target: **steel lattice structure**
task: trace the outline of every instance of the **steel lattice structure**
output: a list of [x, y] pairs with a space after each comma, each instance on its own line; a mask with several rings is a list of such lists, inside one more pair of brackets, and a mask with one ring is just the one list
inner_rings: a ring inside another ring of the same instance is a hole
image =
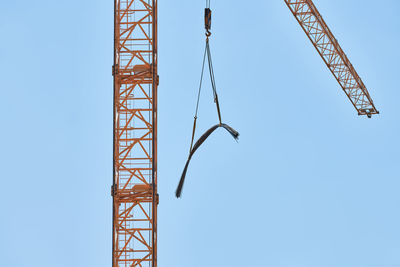
[[113, 67], [114, 83], [114, 131], [113, 180], [112, 190], [113, 202], [113, 232], [112, 267], [148, 266], [157, 267], [157, 206], [158, 202], [157, 185], [157, 88], [158, 84], [157, 65], [157, 0], [114, 0], [114, 63]]
[[359, 115], [366, 115], [370, 118], [372, 114], [379, 114], [363, 82], [337, 41], [317, 9], [311, 0], [285, 0], [285, 2], [308, 37], [332, 73], [335, 77], [350, 100], [358, 112]]

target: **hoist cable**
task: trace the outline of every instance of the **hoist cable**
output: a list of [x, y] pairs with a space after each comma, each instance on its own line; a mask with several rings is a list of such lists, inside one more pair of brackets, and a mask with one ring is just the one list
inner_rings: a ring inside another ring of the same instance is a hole
[[202, 87], [202, 83], [204, 71], [205, 61], [206, 57], [207, 47], [205, 47], [203, 58], [203, 60], [201, 74], [199, 85], [197, 100], [196, 109], [194, 118], [194, 122], [193, 126], [191, 142], [190, 149], [191, 152], [193, 144], [195, 134], [197, 119], [199, 105], [201, 92]]
[[202, 87], [202, 83], [204, 71], [205, 62], [207, 50], [207, 47], [205, 47], [203, 58], [203, 60], [201, 74], [199, 86], [197, 101], [195, 115], [195, 117], [197, 117], [199, 104], [201, 91]]
[[214, 96], [214, 101], [216, 104], [219, 121], [221, 124], [222, 122], [220, 108], [219, 103], [216, 86], [213, 68], [211, 55], [208, 38], [207, 39], [206, 44], [208, 59], [209, 69], [211, 82]]

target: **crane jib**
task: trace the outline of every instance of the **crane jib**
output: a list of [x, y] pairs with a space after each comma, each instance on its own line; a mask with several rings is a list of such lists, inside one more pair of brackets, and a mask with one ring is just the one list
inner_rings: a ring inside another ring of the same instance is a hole
[[351, 63], [327, 25], [312, 1], [313, 0], [284, 0], [294, 16], [330, 70], [357, 111], [359, 115], [366, 115], [370, 118], [374, 114], [379, 114], [366, 87]]

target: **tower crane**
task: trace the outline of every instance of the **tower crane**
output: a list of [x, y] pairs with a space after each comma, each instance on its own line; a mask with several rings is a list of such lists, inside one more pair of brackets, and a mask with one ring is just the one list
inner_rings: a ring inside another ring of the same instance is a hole
[[[157, 267], [157, 207], [159, 200], [157, 189], [157, 89], [159, 79], [157, 69], [157, 0], [114, 0], [114, 59], [112, 73], [114, 78], [113, 125], [113, 181], [111, 189], [111, 194], [113, 199], [112, 214], [112, 267], [150, 266]], [[294, 15], [360, 115], [370, 116], [378, 113], [368, 92], [362, 81], [327, 26], [311, 0], [284, 0]]]

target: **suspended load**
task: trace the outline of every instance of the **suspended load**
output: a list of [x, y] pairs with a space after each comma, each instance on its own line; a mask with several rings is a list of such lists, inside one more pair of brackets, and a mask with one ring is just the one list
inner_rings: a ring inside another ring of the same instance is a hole
[[[231, 134], [236, 141], [239, 137], [239, 133], [234, 129], [228, 125], [222, 122], [220, 107], [217, 93], [214, 75], [213, 69], [210, 49], [209, 42], [209, 38], [211, 35], [210, 28], [211, 30], [211, 10], [208, 3], [205, 12], [205, 19], [206, 41], [201, 74], [200, 83], [198, 93], [196, 109], [194, 119], [193, 127], [192, 136], [189, 155], [182, 173], [178, 186], [176, 190], [176, 197], [179, 198], [181, 197], [183, 187], [188, 167], [191, 159], [193, 155], [196, 151], [215, 130], [219, 128], [223, 128]], [[207, 58], [210, 78], [213, 91], [214, 101], [216, 105], [217, 112], [219, 123], [215, 125], [208, 130], [193, 144], [195, 135], [197, 118], [201, 91], [205, 64]]]

